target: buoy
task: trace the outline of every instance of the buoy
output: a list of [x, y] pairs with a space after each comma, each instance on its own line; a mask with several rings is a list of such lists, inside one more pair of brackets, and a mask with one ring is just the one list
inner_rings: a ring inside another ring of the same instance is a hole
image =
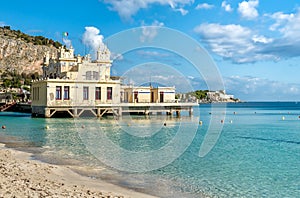
[[285, 118], [286, 117], [282, 116], [282, 120], [285, 120]]
[[49, 129], [49, 126], [47, 125], [46, 124], [45, 129]]
[[233, 123], [232, 119], [231, 121], [230, 119], [230, 123]]
[[2, 125], [2, 129], [6, 129], [6, 126], [4, 125]]
[[199, 121], [199, 125], [202, 125], [204, 123], [201, 121]]

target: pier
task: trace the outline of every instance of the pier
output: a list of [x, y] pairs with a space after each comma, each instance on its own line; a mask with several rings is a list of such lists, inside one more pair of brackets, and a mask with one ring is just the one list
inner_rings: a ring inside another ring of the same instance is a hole
[[120, 117], [123, 115], [128, 115], [132, 114], [141, 115], [164, 115], [175, 116], [179, 117], [183, 111], [187, 112], [190, 117], [193, 113], [193, 107], [197, 107], [199, 105], [196, 103], [123, 103], [119, 104], [105, 104], [97, 106], [84, 106], [86, 107], [78, 106], [59, 106], [37, 107], [32, 107], [32, 117], [43, 117], [47, 118], [56, 117], [70, 117], [74, 118], [85, 117], [96, 117], [100, 118], [104, 116], [111, 115], [116, 117]]

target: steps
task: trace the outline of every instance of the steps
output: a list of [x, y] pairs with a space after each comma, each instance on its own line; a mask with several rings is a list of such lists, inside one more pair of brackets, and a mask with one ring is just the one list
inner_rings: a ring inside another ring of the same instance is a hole
[[4, 104], [4, 105], [0, 107], [0, 111], [2, 112], [5, 111], [10, 108], [16, 105], [18, 103], [15, 102], [10, 103]]

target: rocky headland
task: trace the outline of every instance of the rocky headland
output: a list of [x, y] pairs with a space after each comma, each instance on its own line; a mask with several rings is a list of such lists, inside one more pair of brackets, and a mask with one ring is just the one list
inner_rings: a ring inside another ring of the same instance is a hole
[[16, 71], [20, 74], [24, 72], [28, 74], [37, 72], [40, 74], [42, 70], [41, 65], [45, 52], [49, 51], [51, 55], [52, 54], [56, 55], [58, 47], [62, 45], [58, 42], [41, 36], [32, 36], [25, 34], [18, 30], [11, 30], [9, 26], [0, 27], [0, 74], [4, 72], [9, 72]]

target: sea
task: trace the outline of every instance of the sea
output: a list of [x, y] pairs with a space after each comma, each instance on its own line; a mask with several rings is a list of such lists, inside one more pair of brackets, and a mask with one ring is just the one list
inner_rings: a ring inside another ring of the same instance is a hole
[[109, 117], [103, 118], [53, 118], [49, 119], [37, 118], [32, 118], [30, 114], [10, 112], [0, 112], [0, 126], [5, 126], [5, 130], [0, 128], [0, 142], [4, 143], [6, 147], [32, 153], [33, 159], [53, 164], [69, 166], [74, 171], [97, 181], [99, 179], [141, 192], [162, 197], [287, 197], [300, 197], [300, 102], [243, 102], [241, 103], [215, 104], [202, 104], [194, 108], [193, 116], [183, 113], [179, 117], [162, 115], [142, 116], [131, 116], [120, 118]]

